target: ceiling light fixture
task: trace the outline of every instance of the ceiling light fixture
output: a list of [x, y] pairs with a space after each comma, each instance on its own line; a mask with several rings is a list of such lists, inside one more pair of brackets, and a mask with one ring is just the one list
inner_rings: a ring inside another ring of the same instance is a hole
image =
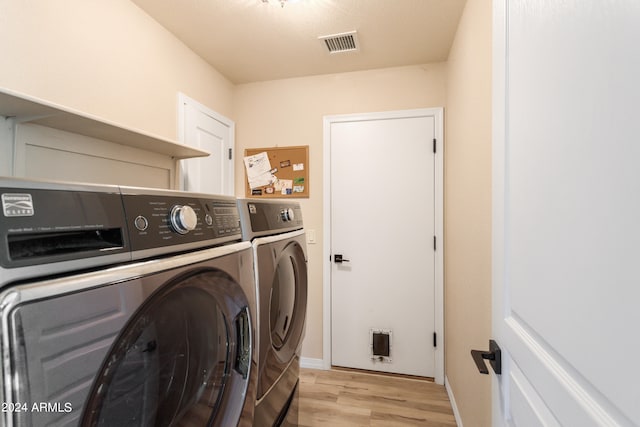
[[[283, 8], [285, 4], [288, 1], [286, 0], [279, 0], [279, 2], [282, 8]], [[269, 0], [262, 0], [263, 3], [269, 3]]]

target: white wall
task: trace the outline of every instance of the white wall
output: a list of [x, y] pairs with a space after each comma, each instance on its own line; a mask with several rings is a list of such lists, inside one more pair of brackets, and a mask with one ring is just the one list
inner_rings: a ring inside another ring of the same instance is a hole
[[491, 425], [491, 401], [490, 376], [479, 374], [470, 356], [470, 349], [488, 349], [488, 342], [491, 335], [491, 177], [491, 36], [491, 0], [468, 0], [448, 60], [447, 87], [447, 108], [445, 115], [445, 325], [445, 366], [447, 379], [455, 398], [460, 417], [465, 427], [485, 427]]

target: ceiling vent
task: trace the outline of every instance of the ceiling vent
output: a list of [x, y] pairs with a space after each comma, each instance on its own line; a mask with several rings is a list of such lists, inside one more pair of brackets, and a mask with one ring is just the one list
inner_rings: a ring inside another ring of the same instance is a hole
[[330, 54], [358, 51], [360, 47], [357, 36], [357, 31], [353, 31], [337, 34], [322, 36], [318, 37], [325, 45]]

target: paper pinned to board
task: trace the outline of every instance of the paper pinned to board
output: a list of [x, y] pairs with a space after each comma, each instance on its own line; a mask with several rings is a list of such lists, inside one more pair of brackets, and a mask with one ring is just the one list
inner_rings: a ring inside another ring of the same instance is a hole
[[244, 161], [249, 185], [251, 189], [271, 185], [276, 180], [268, 156], [266, 152], [262, 152], [251, 156], [244, 157]]
[[277, 192], [278, 191], [283, 195], [288, 195], [292, 194], [293, 184], [293, 180], [283, 179], [282, 179], [277, 182], [275, 187]]

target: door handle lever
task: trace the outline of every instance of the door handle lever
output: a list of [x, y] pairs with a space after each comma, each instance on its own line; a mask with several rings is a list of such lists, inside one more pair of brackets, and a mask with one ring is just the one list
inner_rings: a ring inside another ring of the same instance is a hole
[[343, 258], [343, 255], [339, 254], [334, 254], [333, 259], [334, 257], [334, 262], [339, 264], [345, 262], [350, 262], [350, 260], [348, 259]]
[[486, 366], [484, 360], [489, 360], [493, 370], [496, 374], [501, 375], [501, 350], [496, 341], [490, 339], [489, 351], [471, 350], [471, 354], [474, 361], [478, 369], [481, 374], [489, 374], [488, 368]]

